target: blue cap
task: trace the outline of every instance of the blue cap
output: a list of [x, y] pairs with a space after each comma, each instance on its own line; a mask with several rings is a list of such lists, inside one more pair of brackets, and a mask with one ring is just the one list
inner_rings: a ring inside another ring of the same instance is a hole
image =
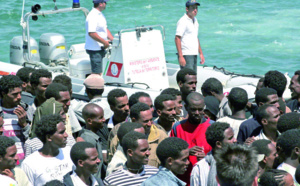
[[186, 7], [187, 7], [197, 4], [195, 5], [200, 6], [200, 3], [196, 2], [196, 0], [188, 0], [186, 3]]
[[109, 1], [110, 0], [93, 0], [93, 3], [104, 3], [105, 1], [105, 3]]

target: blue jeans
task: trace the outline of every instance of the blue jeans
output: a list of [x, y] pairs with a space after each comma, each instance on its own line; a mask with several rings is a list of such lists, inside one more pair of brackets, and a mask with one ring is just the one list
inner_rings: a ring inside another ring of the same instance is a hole
[[188, 68], [193, 69], [196, 73], [197, 71], [197, 55], [185, 55], [183, 56], [186, 62], [186, 65], [184, 66], [180, 66], [181, 70], [183, 68]]
[[92, 73], [96, 73], [98, 74], [102, 73], [102, 62], [104, 55], [105, 57], [106, 51], [104, 50], [93, 51], [91, 50], [87, 50], [85, 51], [89, 54], [91, 63], [91, 67]]

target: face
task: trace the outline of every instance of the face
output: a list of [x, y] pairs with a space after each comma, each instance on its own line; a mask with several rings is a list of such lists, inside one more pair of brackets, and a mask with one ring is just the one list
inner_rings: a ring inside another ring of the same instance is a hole
[[3, 167], [5, 169], [11, 169], [15, 168], [17, 162], [19, 158], [17, 154], [17, 150], [16, 145], [12, 145], [14, 146], [9, 147], [6, 149], [6, 153], [4, 157], [1, 157], [1, 163], [0, 161], [1, 167]]
[[70, 105], [70, 101], [71, 99], [69, 91], [65, 91], [63, 92], [59, 92], [60, 96], [62, 97], [58, 100], [57, 101], [63, 104], [63, 108], [65, 113], [67, 113]]
[[192, 98], [189, 102], [189, 106], [188, 104], [187, 109], [189, 116], [189, 121], [193, 123], [194, 124], [200, 124], [204, 114], [205, 104], [203, 99], [198, 100], [194, 100]]
[[270, 151], [270, 153], [268, 157], [267, 155], [264, 159], [264, 161], [266, 165], [266, 167], [272, 169], [274, 162], [275, 158], [277, 157], [277, 153], [275, 145], [273, 143], [269, 143], [268, 146], [268, 147]]
[[186, 7], [187, 14], [190, 18], [194, 18], [197, 14], [198, 10], [198, 6], [196, 5], [191, 5], [193, 6]]
[[266, 111], [267, 111], [269, 117], [262, 120], [266, 120], [266, 121], [268, 128], [273, 128], [271, 129], [277, 130], [277, 124], [278, 120], [280, 117], [280, 112], [277, 108], [272, 106], [273, 107], [268, 107]]
[[134, 163], [142, 165], [144, 165], [148, 164], [150, 152], [150, 150], [148, 142], [146, 139], [140, 139], [136, 142], [138, 142], [138, 147], [134, 150], [132, 151], [131, 156], [132, 159]]
[[86, 151], [85, 152], [88, 157], [86, 160], [82, 161], [82, 163], [84, 170], [93, 174], [97, 173], [98, 169], [98, 166], [101, 161], [98, 157], [98, 153], [96, 149], [97, 148], [88, 148], [84, 150]]
[[96, 116], [93, 118], [91, 118], [91, 127], [96, 129], [100, 129], [104, 127], [104, 123], [105, 121], [103, 109], [100, 107], [95, 107], [94, 110], [94, 112]]
[[288, 173], [284, 178], [283, 181], [284, 179], [284, 186], [294, 186], [295, 184], [294, 185], [294, 180], [292, 176], [290, 176], [292, 175]]
[[104, 3], [99, 3], [99, 6], [101, 11], [105, 9], [106, 7], [106, 2], [102, 2]]
[[0, 137], [3, 133], [3, 123], [4, 125], [3, 117], [0, 117]]
[[39, 83], [36, 87], [32, 87], [35, 89], [35, 93], [37, 97], [40, 97], [45, 98], [45, 93], [46, 89], [48, 86], [49, 85], [52, 83], [52, 79], [50, 78], [42, 77], [39, 79]]
[[21, 100], [21, 96], [22, 88], [20, 87], [15, 87], [15, 88], [8, 90], [10, 91], [6, 94], [3, 94], [3, 101], [4, 101], [13, 107], [15, 107], [19, 104]]
[[174, 122], [175, 116], [176, 116], [176, 112], [175, 109], [176, 109], [175, 105], [175, 101], [169, 100], [168, 101], [164, 101], [163, 103], [164, 107], [162, 110], [158, 110], [158, 114], [160, 119], [164, 121], [173, 122]]
[[147, 104], [150, 108], [152, 113], [154, 112], [154, 107], [153, 106], [152, 99], [149, 97], [140, 97], [139, 100], [139, 102]]
[[184, 95], [188, 95], [189, 93], [194, 92], [196, 91], [197, 79], [196, 75], [186, 75], [185, 77], [185, 81], [184, 83], [180, 82], [179, 83], [180, 90]]
[[182, 101], [182, 96], [176, 96], [175, 104], [176, 110], [175, 108], [176, 114], [176, 115], [180, 115], [181, 114], [182, 106], [183, 108]]
[[140, 112], [140, 116], [135, 122], [142, 124], [145, 130], [145, 134], [149, 134], [150, 132], [151, 127], [153, 123], [152, 118], [153, 118], [151, 110], [145, 110], [147, 111], [142, 111]]
[[128, 99], [127, 95], [123, 97], [120, 97], [116, 98], [116, 105], [112, 107], [111, 108], [114, 113], [114, 115], [118, 115], [120, 117], [125, 120], [129, 113], [129, 108]]
[[145, 134], [145, 130], [144, 127], [142, 127], [140, 128], [134, 129], [134, 131], [144, 134]]
[[237, 139], [236, 141], [236, 138], [234, 138], [234, 133], [232, 128], [231, 127], [227, 128], [224, 132], [224, 137], [225, 137], [222, 142], [224, 144], [231, 144], [236, 143]]
[[294, 75], [291, 80], [289, 87], [290, 91], [291, 91], [291, 95], [292, 99], [295, 99], [300, 97], [300, 84], [297, 79], [298, 79], [299, 75]]
[[184, 174], [187, 170], [187, 168], [189, 164], [190, 163], [188, 159], [189, 155], [189, 149], [185, 149], [180, 152], [180, 156], [176, 159], [171, 158], [174, 160], [171, 162], [171, 166], [170, 170], [176, 175], [180, 174], [178, 175]]
[[273, 105], [279, 109], [280, 105], [279, 104], [279, 99], [277, 95], [278, 94], [273, 94], [275, 95], [271, 95], [267, 96], [269, 101], [265, 104], [269, 104]]
[[263, 82], [258, 82], [256, 88], [255, 92], [254, 93], [256, 96], [256, 92], [263, 87]]
[[67, 139], [68, 135], [66, 132], [65, 124], [62, 122], [61, 122], [57, 124], [57, 131], [51, 136], [50, 137], [50, 138], [54, 144], [55, 144], [60, 148], [61, 148], [65, 147], [67, 143]]

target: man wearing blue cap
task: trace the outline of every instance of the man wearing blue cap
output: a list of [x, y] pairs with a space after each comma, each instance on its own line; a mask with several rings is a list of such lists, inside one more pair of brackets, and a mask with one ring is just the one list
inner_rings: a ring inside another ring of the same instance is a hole
[[185, 68], [184, 67], [192, 69], [197, 72], [197, 57], [198, 53], [200, 54], [200, 58], [201, 58], [200, 64], [204, 64], [205, 60], [200, 44], [198, 37], [198, 29], [199, 25], [197, 20], [196, 17], [198, 10], [198, 6], [200, 6], [200, 3], [196, 2], [196, 0], [188, 0], [186, 3], [186, 14], [184, 14], [177, 23], [177, 27], [176, 31], [175, 42], [178, 53], [178, 60], [181, 68]]
[[91, 10], [86, 19], [86, 39], [85, 48], [90, 57], [92, 73], [102, 75], [102, 60], [105, 55], [105, 49], [109, 47], [109, 43], [108, 40], [113, 40], [113, 37], [111, 33], [107, 27], [107, 23], [105, 17], [102, 13], [102, 11], [106, 8], [106, 4], [108, 0], [93, 0], [94, 6], [95, 7]]

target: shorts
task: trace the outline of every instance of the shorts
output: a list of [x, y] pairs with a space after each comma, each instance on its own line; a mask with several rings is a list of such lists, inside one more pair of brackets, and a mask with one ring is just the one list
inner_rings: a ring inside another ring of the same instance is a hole
[[91, 66], [92, 73], [94, 73], [98, 74], [102, 73], [103, 69], [102, 64], [103, 59], [106, 53], [106, 51], [104, 50], [93, 51], [91, 50], [87, 50], [85, 51], [89, 54], [90, 58]]

